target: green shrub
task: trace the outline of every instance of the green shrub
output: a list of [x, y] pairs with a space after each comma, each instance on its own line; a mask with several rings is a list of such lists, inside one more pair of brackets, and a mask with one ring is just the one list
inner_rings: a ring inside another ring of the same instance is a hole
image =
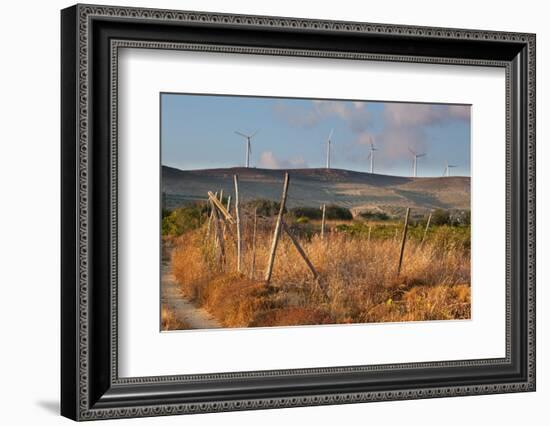
[[352, 220], [353, 216], [350, 210], [346, 208], [335, 205], [330, 205], [326, 207], [326, 219], [335, 220]]
[[194, 204], [192, 205], [178, 208], [174, 210], [163, 212], [162, 225], [162, 235], [167, 236], [178, 236], [191, 230], [199, 228], [205, 219], [206, 211], [206, 206], [203, 204]]
[[446, 225], [434, 229], [428, 239], [431, 242], [437, 246], [442, 250], [447, 250], [459, 248], [469, 250], [471, 243], [471, 230], [469, 226], [452, 226]]
[[441, 209], [436, 209], [433, 213], [432, 215], [431, 224], [438, 226], [449, 225], [451, 224], [451, 217], [449, 212], [445, 210]]
[[287, 223], [293, 235], [297, 238], [301, 240], [310, 241], [314, 234], [319, 234], [320, 230], [320, 225], [315, 225], [309, 222], [309, 219], [305, 218], [299, 218], [292, 223], [288, 222]]
[[[264, 199], [257, 199], [247, 203], [246, 206], [252, 209], [257, 209], [257, 214], [261, 216], [273, 216], [278, 214], [280, 207], [280, 202]], [[285, 208], [284, 212], [286, 213], [287, 209]]]
[[[355, 237], [367, 237], [369, 230], [369, 225], [363, 222], [353, 222], [348, 224], [339, 224], [335, 227], [338, 232], [342, 232], [351, 235]], [[375, 231], [377, 229], [382, 229], [386, 227], [371, 227], [371, 231]]]
[[296, 223], [303, 224], [309, 223], [309, 219], [310, 218], [303, 216], [297, 218]]
[[369, 220], [373, 220], [386, 221], [390, 219], [389, 215], [383, 212], [375, 211], [366, 211], [360, 213], [360, 216], [365, 219]]
[[[346, 208], [335, 205], [326, 206], [325, 215], [326, 220], [352, 220], [353, 216], [350, 210]], [[303, 217], [307, 218], [311, 220], [322, 220], [322, 209], [319, 207], [297, 207], [290, 210], [290, 212], [294, 217], [298, 218]]]
[[463, 225], [467, 226], [471, 225], [471, 213], [470, 209], [465, 211], [461, 211], [457, 216], [456, 221], [459, 225]]
[[306, 207], [297, 207], [290, 210], [290, 213], [294, 216], [298, 218], [306, 218], [312, 220], [318, 220], [322, 218], [322, 211], [320, 208]]

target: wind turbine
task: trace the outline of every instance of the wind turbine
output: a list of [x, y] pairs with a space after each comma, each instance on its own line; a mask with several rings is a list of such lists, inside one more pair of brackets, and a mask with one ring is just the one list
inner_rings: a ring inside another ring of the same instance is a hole
[[410, 148], [408, 148], [410, 152], [413, 156], [413, 176], [416, 177], [417, 177], [417, 162], [418, 158], [420, 158], [426, 156], [426, 153], [419, 154], [414, 151]]
[[447, 177], [451, 176], [450, 171], [451, 167], [452, 168], [458, 167], [455, 165], [450, 165], [446, 159], [445, 163], [446, 165], [444, 173], [444, 176], [448, 176]]
[[331, 165], [330, 167], [331, 148], [332, 142], [331, 137], [332, 139], [333, 131], [335, 129], [331, 129], [327, 141], [327, 151], [326, 168], [329, 169], [330, 169]]
[[257, 131], [250, 135], [248, 135], [238, 131], [235, 131], [236, 134], [246, 139], [246, 168], [249, 168], [249, 162], [251, 151], [251, 140], [259, 131], [258, 129]]
[[373, 143], [371, 141], [371, 147], [369, 155], [370, 163], [370, 173], [372, 174], [374, 170], [374, 154], [378, 149], [375, 148]]

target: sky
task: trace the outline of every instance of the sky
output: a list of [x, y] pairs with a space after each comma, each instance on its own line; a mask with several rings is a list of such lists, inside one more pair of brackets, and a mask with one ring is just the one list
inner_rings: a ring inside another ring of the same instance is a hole
[[410, 151], [426, 155], [418, 159], [417, 176], [443, 176], [446, 162], [457, 167], [451, 168], [451, 175], [470, 176], [470, 106], [462, 105], [307, 99], [252, 97], [161, 93], [161, 164], [185, 170], [245, 166], [246, 140], [234, 132], [238, 131], [247, 134], [257, 133], [252, 139], [251, 167], [266, 168], [310, 168], [325, 167], [327, 139], [332, 129], [331, 168], [370, 172], [369, 156], [372, 142], [374, 149], [374, 172], [389, 175], [412, 176], [413, 156]]

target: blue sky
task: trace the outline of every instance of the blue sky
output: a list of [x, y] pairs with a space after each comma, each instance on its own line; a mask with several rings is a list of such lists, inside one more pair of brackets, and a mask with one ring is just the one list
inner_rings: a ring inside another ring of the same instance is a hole
[[251, 167], [268, 168], [324, 167], [326, 162], [326, 139], [333, 128], [331, 167], [367, 172], [370, 168], [369, 153], [371, 141], [376, 147], [374, 173], [407, 176], [412, 175], [412, 156], [409, 150], [427, 154], [418, 160], [418, 176], [443, 176], [446, 161], [458, 167], [452, 169], [452, 175], [470, 176], [470, 107], [463, 105], [400, 103], [390, 102], [322, 100], [179, 94], [162, 93], [161, 98], [161, 136], [162, 164], [185, 170], [241, 166], [245, 164], [246, 140], [233, 132], [238, 131], [249, 134], [259, 131], [252, 141]]

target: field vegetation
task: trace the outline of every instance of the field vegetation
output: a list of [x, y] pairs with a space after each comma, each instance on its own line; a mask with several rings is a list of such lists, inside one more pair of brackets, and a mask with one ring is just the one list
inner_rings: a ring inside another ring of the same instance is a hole
[[[266, 200], [254, 200], [241, 205], [242, 260], [241, 271], [237, 272], [237, 245], [234, 225], [224, 222], [220, 224], [223, 242], [217, 242], [209, 209], [205, 203], [197, 203], [163, 213], [162, 229], [165, 246], [170, 246], [172, 270], [184, 296], [205, 309], [225, 327], [248, 327], [464, 319], [470, 318], [470, 235], [469, 212], [434, 211], [426, 234], [427, 214], [412, 220], [408, 229], [401, 270], [397, 273], [403, 230], [403, 217], [394, 217], [382, 212], [362, 212], [354, 217], [349, 210], [338, 206], [326, 206], [324, 238], [321, 238], [321, 211], [319, 207], [304, 206], [285, 210], [285, 222], [319, 275], [315, 278], [288, 236], [282, 232], [277, 248], [272, 277], [267, 286], [264, 278], [273, 238], [276, 217], [280, 204]], [[220, 256], [220, 245], [224, 248]]]

